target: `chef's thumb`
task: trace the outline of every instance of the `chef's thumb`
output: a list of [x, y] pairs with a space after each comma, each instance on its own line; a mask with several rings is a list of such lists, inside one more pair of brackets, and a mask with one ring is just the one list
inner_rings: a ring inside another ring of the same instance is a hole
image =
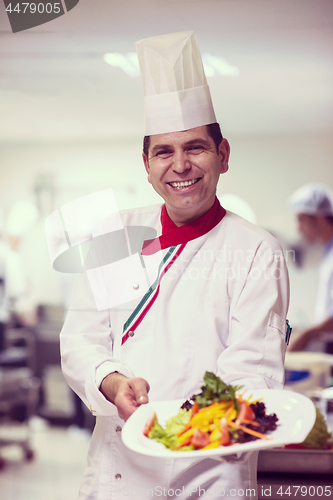
[[139, 405], [148, 403], [148, 393], [150, 389], [150, 387], [147, 381], [141, 378], [137, 378], [131, 381], [131, 387], [134, 393], [137, 404]]

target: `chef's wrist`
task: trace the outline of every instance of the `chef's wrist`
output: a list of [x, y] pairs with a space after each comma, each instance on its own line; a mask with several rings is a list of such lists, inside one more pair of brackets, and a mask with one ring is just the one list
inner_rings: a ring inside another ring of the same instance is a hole
[[117, 372], [112, 372], [105, 377], [102, 381], [99, 388], [100, 391], [107, 400], [114, 404], [115, 399], [118, 392], [119, 387], [123, 381], [128, 378]]

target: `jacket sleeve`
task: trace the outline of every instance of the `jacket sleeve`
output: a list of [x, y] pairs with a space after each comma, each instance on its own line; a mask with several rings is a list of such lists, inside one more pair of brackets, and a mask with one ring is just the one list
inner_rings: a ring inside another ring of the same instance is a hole
[[[242, 385], [247, 388], [271, 388], [281, 389], [284, 382], [284, 361], [286, 349], [285, 335], [286, 331], [286, 318], [289, 302], [289, 282], [287, 269], [282, 249], [274, 238], [270, 240], [262, 242], [257, 249], [250, 264], [247, 269], [247, 274], [244, 279], [230, 279], [229, 288], [230, 306], [229, 321], [228, 346], [218, 358], [218, 374], [226, 383]], [[234, 277], [241, 268], [241, 263], [235, 263]]]
[[[116, 371], [130, 378], [134, 377], [132, 370], [121, 361], [114, 358], [113, 347], [113, 338], [110, 319], [110, 309], [133, 300], [139, 300], [146, 280], [138, 253], [131, 254], [124, 242], [123, 224], [116, 213], [110, 216], [95, 229], [92, 241], [85, 260], [84, 269], [80, 275], [73, 299], [60, 335], [60, 343], [63, 374], [69, 385], [78, 395], [95, 416], [117, 414], [117, 408], [103, 396], [99, 389], [101, 383], [104, 377], [111, 373]], [[140, 283], [140, 289], [133, 288], [133, 283]]]
[[134, 376], [131, 370], [121, 361], [114, 359], [110, 320], [109, 315], [109, 310], [97, 310], [86, 273], [81, 273], [72, 303], [60, 335], [60, 344], [63, 374], [69, 385], [77, 394], [95, 416], [117, 415], [117, 408], [105, 398], [99, 390], [100, 383], [105, 376], [116, 371], [130, 378]]

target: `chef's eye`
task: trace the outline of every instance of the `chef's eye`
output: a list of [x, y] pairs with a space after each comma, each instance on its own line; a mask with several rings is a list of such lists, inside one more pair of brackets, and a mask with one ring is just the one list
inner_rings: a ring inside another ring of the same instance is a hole
[[188, 152], [192, 154], [197, 154], [201, 153], [204, 149], [204, 147], [200, 145], [193, 145], [188, 148]]
[[170, 157], [172, 155], [172, 151], [168, 150], [160, 150], [162, 151], [158, 151], [156, 154], [157, 157], [162, 159], [166, 159]]

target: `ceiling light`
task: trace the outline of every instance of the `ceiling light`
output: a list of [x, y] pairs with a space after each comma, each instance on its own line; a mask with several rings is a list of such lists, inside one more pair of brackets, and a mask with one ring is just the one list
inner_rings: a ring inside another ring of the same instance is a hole
[[129, 76], [133, 78], [139, 77], [140, 73], [139, 66], [136, 53], [132, 52], [132, 53], [123, 54], [119, 53], [106, 53], [103, 57], [105, 62], [109, 64], [114, 67], [117, 67], [121, 69]]
[[205, 71], [207, 77], [214, 76], [214, 74], [225, 76], [239, 76], [239, 69], [224, 58], [215, 56], [209, 53], [204, 53], [202, 56], [203, 63]]
[[[105, 62], [114, 67], [120, 68], [129, 76], [133, 78], [139, 77], [140, 75], [139, 65], [137, 55], [134, 51], [126, 54], [116, 53], [106, 53], [103, 57]], [[238, 76], [239, 72], [239, 69], [223, 58], [215, 56], [209, 53], [204, 53], [202, 57], [205, 73], [207, 77], [211, 77], [215, 75], [230, 76]]]

